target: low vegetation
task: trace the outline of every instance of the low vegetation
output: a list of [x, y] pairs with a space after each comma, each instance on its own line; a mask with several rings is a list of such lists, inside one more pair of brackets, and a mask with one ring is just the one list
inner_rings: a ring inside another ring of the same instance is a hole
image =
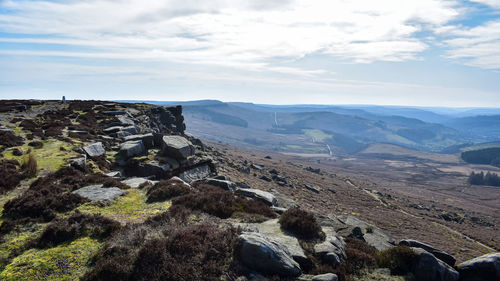
[[174, 197], [185, 195], [191, 192], [190, 187], [183, 182], [179, 180], [168, 179], [170, 180], [163, 180], [157, 183], [153, 186], [148, 189], [147, 194], [148, 198], [147, 199], [148, 202], [156, 202], [168, 200]]
[[100, 215], [91, 215], [78, 212], [67, 218], [58, 218], [52, 221], [44, 230], [40, 237], [31, 242], [32, 246], [39, 248], [48, 248], [56, 246], [65, 242], [69, 242], [81, 237], [90, 237], [96, 239], [101, 239], [106, 238], [121, 227], [120, 223]]
[[234, 252], [237, 242], [238, 230], [228, 227], [222, 227], [204, 220], [194, 213], [182, 207], [173, 207], [169, 211], [154, 217], [141, 224], [131, 225], [116, 233], [106, 244], [93, 260], [94, 268], [83, 276], [82, 280], [152, 280], [221, 280], [221, 277], [230, 275]]
[[15, 218], [21, 218], [26, 217], [36, 219], [40, 219], [47, 222], [51, 220], [55, 217], [57, 212], [64, 212], [72, 210], [87, 200], [80, 196], [71, 192], [77, 189], [90, 184], [96, 184], [115, 185], [116, 180], [102, 174], [86, 173], [82, 172], [71, 167], [65, 167], [44, 177], [40, 177], [30, 185], [29, 189], [25, 191], [22, 195], [7, 202], [4, 206], [4, 215]]
[[25, 176], [22, 172], [19, 171], [19, 162], [15, 160], [7, 160], [3, 159], [5, 160], [0, 161], [0, 194], [4, 194], [6, 192], [11, 190], [17, 186]]
[[397, 246], [381, 252], [377, 253], [376, 258], [377, 266], [385, 268], [389, 268], [392, 274], [397, 275], [405, 275], [411, 271], [411, 266], [415, 263], [418, 256], [412, 249], [406, 246]]
[[225, 219], [230, 217], [236, 213], [243, 213], [261, 215], [269, 218], [273, 218], [276, 216], [269, 206], [262, 202], [254, 199], [249, 199], [245, 197], [232, 194], [231, 192], [224, 190], [218, 187], [205, 184], [194, 185], [198, 192], [196, 192], [172, 199], [172, 205], [183, 206], [189, 209], [201, 211], [217, 217]]
[[314, 239], [321, 239], [323, 234], [320, 226], [317, 222], [313, 214], [304, 210], [297, 208], [290, 208], [282, 214], [279, 220], [282, 229], [292, 233], [298, 237], [305, 240]]

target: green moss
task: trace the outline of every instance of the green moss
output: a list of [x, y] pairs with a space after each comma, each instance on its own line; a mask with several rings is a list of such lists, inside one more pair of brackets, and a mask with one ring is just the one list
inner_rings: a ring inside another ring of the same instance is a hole
[[74, 241], [68, 244], [64, 244], [57, 247], [43, 250], [37, 249], [30, 249], [14, 259], [4, 270], [0, 275], [0, 280], [10, 281], [31, 280], [78, 280], [81, 275], [88, 270], [87, 265], [89, 260], [99, 249], [104, 244], [90, 238], [86, 237]]
[[147, 197], [144, 191], [136, 189], [128, 189], [126, 195], [120, 197], [107, 206], [101, 207], [93, 203], [86, 203], [82, 205], [77, 209], [84, 213], [97, 214], [99, 213], [104, 216], [118, 221], [122, 223], [135, 222], [140, 222], [146, 219], [166, 210], [170, 207], [171, 203], [170, 201], [151, 203], [146, 203]]
[[[62, 141], [50, 138], [50, 139], [42, 141], [43, 147], [39, 149], [35, 149], [31, 148], [35, 157], [37, 161], [39, 171], [40, 170], [47, 170], [52, 172], [57, 170], [64, 165], [68, 159], [79, 156], [76, 152], [72, 151], [74, 145]], [[7, 159], [15, 159], [22, 163], [25, 156], [14, 156], [12, 153], [13, 149], [9, 149], [4, 152], [4, 157]], [[27, 144], [20, 147], [16, 147], [26, 152], [30, 148]], [[59, 147], [64, 147], [66, 151], [61, 151]]]
[[0, 271], [2, 271], [9, 262], [12, 257], [20, 253], [25, 244], [29, 241], [39, 236], [41, 233], [45, 224], [36, 224], [29, 227], [24, 231], [18, 232], [13, 231], [9, 233], [4, 236], [0, 245]]

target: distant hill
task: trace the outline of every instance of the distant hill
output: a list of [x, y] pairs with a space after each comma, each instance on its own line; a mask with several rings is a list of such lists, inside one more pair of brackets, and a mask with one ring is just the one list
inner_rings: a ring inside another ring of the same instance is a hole
[[395, 106], [318, 105], [271, 105], [235, 102], [228, 103], [215, 100], [201, 100], [182, 102], [144, 101], [157, 105], [166, 105], [179, 104], [183, 105], [188, 132], [200, 138], [256, 149], [301, 153], [316, 153], [351, 154], [359, 152], [371, 144], [380, 143], [392, 144], [423, 151], [446, 153], [458, 153], [470, 145], [500, 140], [500, 115], [486, 116], [467, 116], [476, 112], [498, 112], [498, 109], [469, 109], [423, 108]]

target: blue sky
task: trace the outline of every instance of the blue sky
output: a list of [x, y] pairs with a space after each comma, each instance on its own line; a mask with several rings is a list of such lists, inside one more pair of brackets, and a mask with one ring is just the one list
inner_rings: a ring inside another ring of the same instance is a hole
[[311, 0], [112, 0], [22, 1], [0, 0], [0, 98], [58, 99], [63, 95], [70, 99], [93, 99], [182, 100], [213, 99], [275, 104], [367, 104], [464, 107], [500, 107], [500, 0], [455, 1], [451, 0], [385, 0], [371, 1]]

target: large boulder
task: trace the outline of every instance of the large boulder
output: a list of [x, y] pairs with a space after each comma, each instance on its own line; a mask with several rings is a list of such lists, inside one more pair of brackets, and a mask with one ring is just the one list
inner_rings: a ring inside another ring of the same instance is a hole
[[83, 149], [89, 157], [99, 157], [105, 155], [105, 150], [102, 143], [100, 142], [96, 142], [83, 147]]
[[103, 188], [103, 184], [99, 185], [94, 185], [83, 187], [72, 192], [72, 193], [77, 194], [94, 202], [99, 201], [106, 203], [109, 203], [115, 200], [117, 197], [125, 195], [126, 192], [117, 187], [109, 187]]
[[146, 153], [146, 149], [141, 140], [137, 140], [139, 141], [128, 141], [121, 144], [120, 147], [119, 153], [123, 158], [127, 159], [136, 156], [140, 156], [145, 154]]
[[411, 247], [415, 248], [419, 248], [423, 249], [432, 254], [437, 258], [447, 263], [448, 265], [453, 266], [455, 265], [456, 259], [451, 255], [443, 251], [437, 249], [429, 245], [419, 241], [408, 239], [407, 239], [399, 241], [399, 245]]
[[184, 181], [191, 184], [191, 183], [195, 181], [204, 179], [210, 176], [212, 172], [208, 164], [204, 164], [204, 165], [199, 166], [185, 171], [179, 175], [179, 179], [180, 178]]
[[272, 237], [276, 241], [282, 244], [287, 250], [290, 254], [293, 259], [302, 266], [306, 265], [307, 266], [310, 262], [301, 246], [300, 245], [298, 239], [288, 233], [286, 233], [281, 230], [281, 226], [278, 221], [278, 219], [272, 219], [259, 224], [254, 224], [253, 226], [256, 231], [268, 237]]
[[350, 215], [343, 215], [339, 216], [331, 215], [329, 217], [332, 221], [335, 229], [338, 234], [344, 237], [352, 237], [364, 240], [368, 244], [376, 248], [377, 250], [382, 251], [390, 248], [395, 245], [395, 241], [393, 237], [374, 225], [370, 224]]
[[432, 254], [420, 248], [412, 248], [418, 256], [416, 264], [413, 267], [413, 273], [416, 280], [421, 281], [457, 281], [459, 278], [459, 273], [452, 267], [437, 258]]
[[477, 281], [500, 280], [500, 252], [484, 255], [462, 263], [457, 266], [458, 271], [460, 274], [460, 281]]
[[277, 204], [277, 200], [274, 195], [268, 192], [262, 190], [250, 188], [239, 188], [235, 190], [235, 194], [240, 194], [244, 196], [257, 199], [262, 201], [268, 205], [271, 206], [276, 206]]
[[258, 233], [248, 232], [243, 232], [239, 237], [242, 246], [239, 249], [239, 257], [242, 263], [251, 269], [264, 274], [284, 276], [295, 277], [299, 276], [301, 273], [300, 265], [293, 259], [285, 246], [271, 238]]
[[162, 141], [162, 151], [165, 156], [173, 157], [178, 160], [186, 159], [189, 155], [190, 156], [194, 155], [195, 149], [191, 142], [185, 138], [181, 136], [171, 135], [173, 136], [163, 136]]

